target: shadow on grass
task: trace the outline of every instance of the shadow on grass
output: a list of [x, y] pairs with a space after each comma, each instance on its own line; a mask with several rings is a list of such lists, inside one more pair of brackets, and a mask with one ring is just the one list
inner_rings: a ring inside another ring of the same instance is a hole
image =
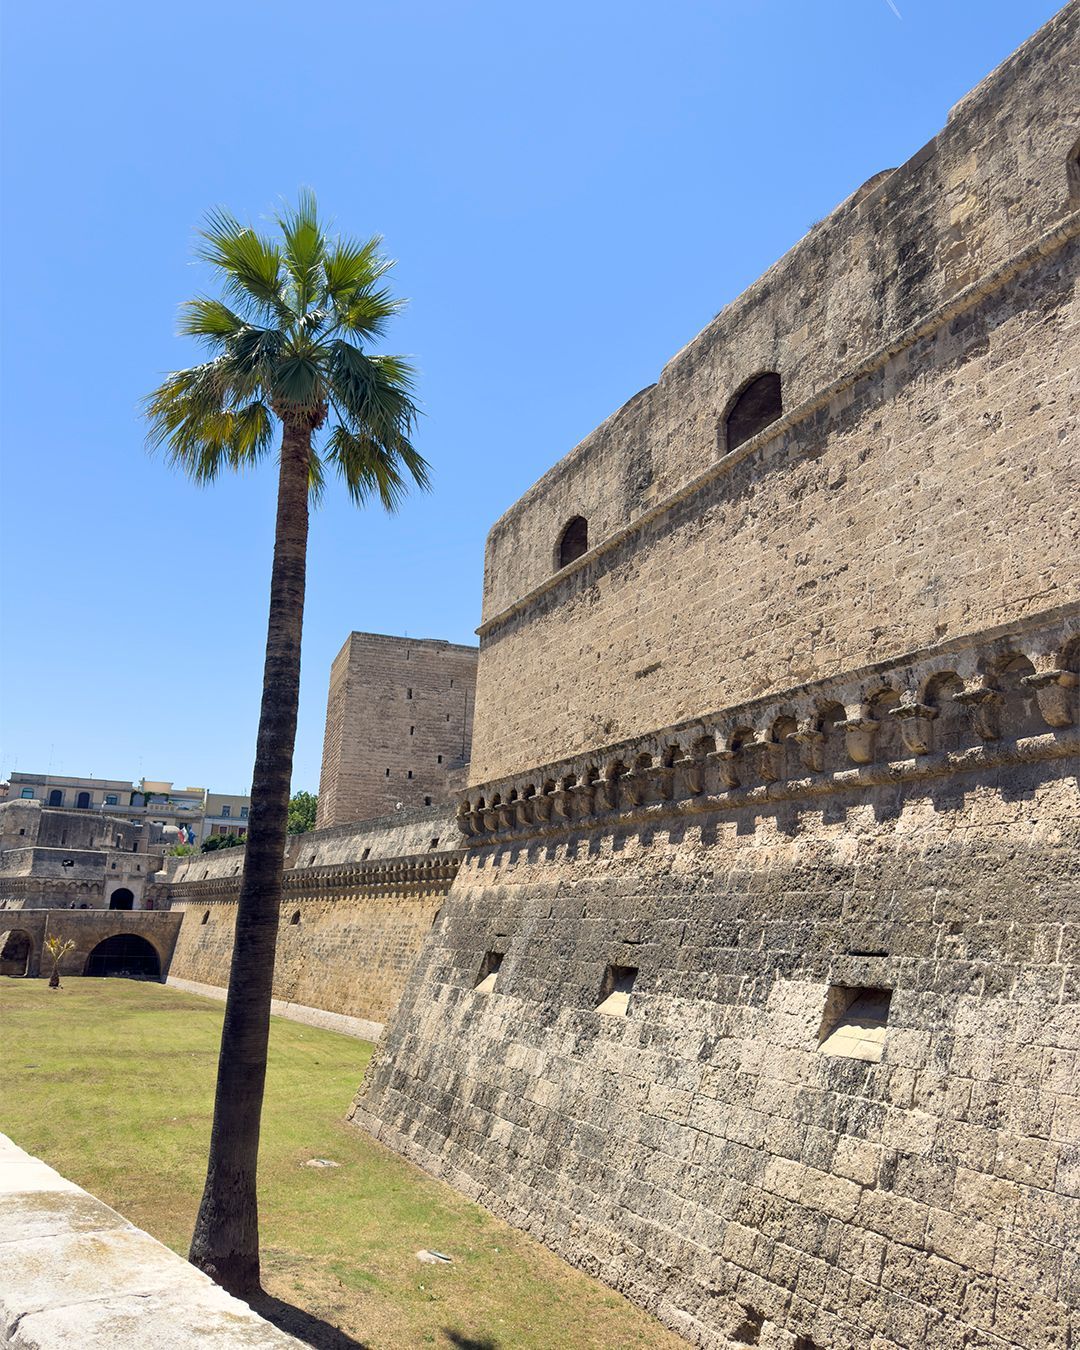
[[[317, 1350], [371, 1350], [368, 1346], [352, 1337], [327, 1321], [273, 1296], [262, 1294], [250, 1300], [250, 1305], [254, 1311], [278, 1328]], [[462, 1345], [482, 1344], [462, 1341]]]
[[491, 1338], [485, 1338], [479, 1339], [466, 1336], [460, 1332], [450, 1328], [443, 1328], [443, 1332], [451, 1344], [459, 1350], [499, 1350], [498, 1342]]

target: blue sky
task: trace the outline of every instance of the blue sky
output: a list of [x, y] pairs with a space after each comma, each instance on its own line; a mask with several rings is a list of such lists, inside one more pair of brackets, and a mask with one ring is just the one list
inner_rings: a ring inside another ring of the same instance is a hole
[[313, 522], [295, 786], [317, 790], [329, 663], [351, 628], [475, 641], [486, 529], [538, 476], [656, 373], [709, 319], [873, 172], [901, 163], [942, 127], [949, 107], [1060, 7], [1035, 0], [894, 0], [855, 0], [547, 1], [543, 4], [200, 0], [174, 5], [6, 5], [3, 40], [4, 197], [0, 769], [159, 778], [226, 791], [246, 791], [254, 751], [273, 522], [273, 468], [197, 490], [144, 451], [138, 403], [166, 370], [192, 362], [195, 350], [174, 336], [177, 305], [209, 283], [192, 258], [193, 227], [218, 203], [257, 223], [304, 184], [348, 233], [383, 233], [409, 306], [386, 346], [415, 356], [425, 414], [418, 442], [435, 469], [435, 490], [389, 519], [332, 491]]

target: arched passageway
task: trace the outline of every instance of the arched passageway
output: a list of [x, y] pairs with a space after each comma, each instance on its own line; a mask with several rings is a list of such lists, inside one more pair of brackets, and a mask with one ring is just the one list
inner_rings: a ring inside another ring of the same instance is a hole
[[160, 961], [157, 952], [147, 940], [132, 934], [118, 934], [104, 940], [89, 953], [83, 974], [87, 976], [117, 976], [156, 980], [161, 980]]
[[7, 932], [0, 932], [0, 975], [9, 976], [25, 976], [28, 971], [32, 948], [31, 936], [23, 930], [14, 929]]
[[109, 901], [109, 908], [113, 910], [133, 910], [134, 898], [132, 891], [126, 887], [121, 887], [111, 893]]

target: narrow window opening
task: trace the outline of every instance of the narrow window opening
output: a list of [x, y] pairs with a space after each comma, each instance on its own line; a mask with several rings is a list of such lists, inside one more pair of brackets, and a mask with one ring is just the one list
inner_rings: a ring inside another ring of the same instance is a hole
[[589, 547], [587, 520], [581, 516], [575, 516], [565, 526], [560, 536], [556, 551], [556, 568], [560, 569], [568, 565], [587, 552]]
[[205, 926], [208, 922], [210, 917], [210, 911], [205, 911], [202, 917], [201, 923]]
[[413, 697], [413, 692], [411, 687], [407, 689], [406, 698], [410, 701]]
[[390, 769], [386, 767], [385, 772], [385, 776], [388, 778], [390, 775]]
[[367, 860], [369, 858], [371, 851], [370, 847], [365, 847], [362, 853], [361, 860], [362, 862]]
[[299, 909], [292, 914], [289, 922], [292, 927], [300, 924], [301, 917]]
[[834, 986], [829, 989], [818, 1037], [818, 1048], [824, 1054], [876, 1062], [882, 1059], [892, 990], [881, 988]]
[[437, 763], [441, 765], [443, 761], [443, 757], [440, 753], [437, 757]]
[[752, 379], [738, 395], [728, 413], [725, 422], [725, 436], [726, 448], [729, 452], [755, 435], [782, 415], [781, 379], [778, 373], [769, 372]]
[[498, 976], [503, 959], [503, 953], [495, 951], [490, 951], [485, 954], [478, 974], [474, 984], [475, 993], [490, 994], [495, 991]]
[[596, 1010], [607, 1015], [623, 1017], [627, 1015], [629, 999], [638, 972], [637, 968], [625, 966], [607, 965], [601, 987]]
[[413, 772], [412, 770], [408, 770], [407, 774], [407, 778], [411, 780], [412, 778], [413, 780]]
[[445, 719], [448, 723], [450, 720], [450, 715], [451, 714], [447, 713]]
[[430, 842], [429, 847], [430, 850], [433, 850], [437, 848], [439, 843], [439, 837], [433, 837]]

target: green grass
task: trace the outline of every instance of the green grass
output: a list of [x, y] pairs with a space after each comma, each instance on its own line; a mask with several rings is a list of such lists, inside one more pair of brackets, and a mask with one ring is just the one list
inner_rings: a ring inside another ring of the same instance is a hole
[[[478, 1344], [493, 1350], [571, 1348], [595, 1350], [683, 1345], [649, 1316], [342, 1120], [373, 1050], [367, 1043], [273, 1018], [260, 1162], [260, 1197], [264, 1283], [270, 1294], [329, 1322], [373, 1350]], [[45, 980], [0, 979], [0, 1130], [180, 1253], [185, 1253], [204, 1179], [222, 1004], [161, 986], [121, 980], [65, 978], [61, 991], [49, 991]], [[428, 1247], [453, 1255], [451, 1266], [422, 1265], [414, 1253]], [[336, 1160], [339, 1168], [316, 1169], [301, 1165], [315, 1156]]]

